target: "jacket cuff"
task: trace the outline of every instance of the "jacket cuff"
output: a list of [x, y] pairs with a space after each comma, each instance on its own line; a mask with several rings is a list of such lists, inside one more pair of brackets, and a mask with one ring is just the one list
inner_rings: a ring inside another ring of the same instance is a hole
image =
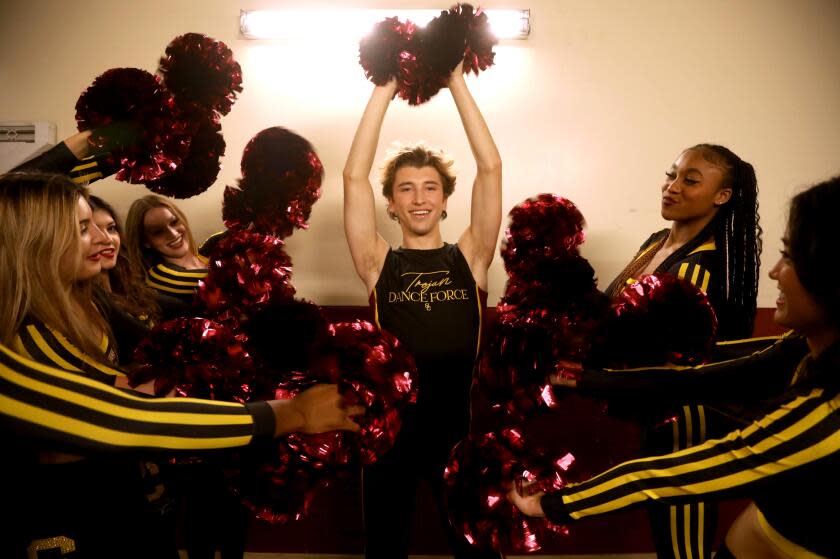
[[246, 403], [246, 408], [251, 415], [254, 421], [254, 431], [251, 444], [257, 444], [261, 442], [273, 440], [276, 429], [274, 413], [268, 403], [263, 401]]
[[547, 519], [555, 524], [567, 524], [573, 521], [562, 498], [562, 492], [557, 492], [547, 493], [541, 497], [540, 504]]

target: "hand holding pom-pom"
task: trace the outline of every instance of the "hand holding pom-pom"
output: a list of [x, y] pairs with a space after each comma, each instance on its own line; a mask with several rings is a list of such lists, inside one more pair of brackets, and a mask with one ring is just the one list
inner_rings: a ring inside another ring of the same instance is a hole
[[532, 552], [540, 550], [552, 533], [565, 533], [563, 526], [554, 525], [544, 519], [524, 518], [507, 498], [508, 492], [517, 485], [528, 484], [531, 491], [557, 490], [565, 486], [569, 479], [569, 471], [576, 459], [569, 453], [554, 457], [526, 442], [520, 429], [506, 429], [479, 436], [471, 436], [459, 443], [452, 451], [444, 474], [446, 503], [451, 525], [473, 545], [479, 548], [496, 550], [509, 549], [515, 552]]
[[[258, 518], [273, 523], [281, 523], [300, 518], [306, 514], [317, 490], [327, 486], [334, 480], [351, 473], [354, 466], [372, 463], [392, 446], [400, 425], [400, 415], [404, 407], [415, 400], [415, 366], [411, 355], [393, 336], [380, 332], [370, 322], [356, 321], [330, 325], [327, 336], [314, 351], [315, 358], [309, 372], [289, 371], [278, 384], [275, 395], [281, 399], [291, 399], [316, 383], [325, 382], [338, 384], [348, 410], [366, 409], [365, 416], [356, 418], [361, 430], [356, 434], [338, 431], [316, 434], [292, 434], [280, 439], [276, 449], [248, 452], [247, 465], [243, 467], [243, 500]], [[263, 348], [255, 348], [262, 359], [268, 355]], [[282, 368], [278, 363], [268, 360], [270, 366]]]
[[395, 18], [389, 18], [377, 24], [371, 33], [360, 42], [360, 62], [367, 78], [377, 85], [383, 85], [393, 78], [398, 80], [398, 95], [412, 105], [424, 104], [446, 86], [453, 70], [463, 64], [460, 71], [477, 73], [491, 67], [494, 58], [493, 47], [498, 41], [491, 32], [487, 15], [480, 9], [474, 9], [470, 4], [457, 4], [453, 8], [443, 11], [424, 27], [417, 27], [411, 20], [401, 23]]
[[[163, 88], [157, 77], [143, 70], [134, 68], [116, 68], [107, 71], [95, 79], [79, 98], [76, 105], [76, 118], [79, 131], [94, 130], [89, 141], [94, 149], [111, 151], [119, 168], [116, 174], [117, 180], [133, 183], [140, 183], [155, 180], [176, 169], [188, 152], [191, 139], [188, 123], [178, 119], [172, 109], [172, 96]], [[130, 142], [114, 141], [113, 135], [109, 135], [109, 125], [119, 123], [134, 123], [134, 130], [143, 132], [133, 134]]]

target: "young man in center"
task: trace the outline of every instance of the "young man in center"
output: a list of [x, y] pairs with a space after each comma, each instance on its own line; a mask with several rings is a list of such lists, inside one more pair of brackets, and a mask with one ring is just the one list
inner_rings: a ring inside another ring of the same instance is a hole
[[443, 473], [450, 449], [469, 432], [470, 390], [474, 362], [479, 348], [481, 323], [487, 300], [487, 271], [495, 253], [501, 220], [501, 158], [487, 126], [469, 91], [459, 63], [447, 81], [476, 162], [476, 177], [473, 185], [469, 224], [455, 245], [443, 242], [439, 222], [447, 217], [447, 202], [456, 185], [451, 162], [441, 151], [418, 144], [401, 148], [384, 163], [381, 180], [389, 217], [398, 223], [402, 232], [402, 246], [393, 250], [377, 230], [375, 198], [370, 177], [384, 116], [398, 88], [395, 80], [374, 89], [355, 135], [343, 174], [345, 232], [355, 267], [368, 291], [378, 327], [396, 335], [412, 352], [417, 362], [419, 379], [417, 405], [404, 414], [402, 429], [393, 448], [363, 472], [363, 486], [366, 559], [408, 557], [417, 483], [424, 479], [429, 483], [456, 558], [499, 556], [474, 549], [449, 525], [443, 499]]

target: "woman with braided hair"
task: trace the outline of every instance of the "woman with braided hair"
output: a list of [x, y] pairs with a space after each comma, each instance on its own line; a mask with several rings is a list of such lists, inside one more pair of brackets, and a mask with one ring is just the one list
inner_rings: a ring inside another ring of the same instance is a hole
[[666, 174], [666, 180], [662, 186], [662, 217], [672, 222], [671, 228], [659, 231], [650, 236], [633, 259], [608, 287], [606, 293], [615, 299], [628, 283], [643, 275], [667, 272], [690, 281], [707, 293], [718, 317], [718, 338], [724, 340], [746, 338], [752, 334], [755, 313], [761, 246], [761, 229], [758, 223], [757, 183], [753, 166], [725, 147], [712, 144], [698, 144], [682, 152]]
[[[840, 461], [840, 286], [836, 279], [840, 270], [836, 248], [840, 237], [836, 223], [836, 209], [840, 204], [840, 175], [802, 191], [792, 199], [780, 258], [768, 275], [778, 287], [774, 322], [795, 332], [782, 338], [771, 349], [738, 359], [667, 371], [671, 390], [695, 401], [753, 398], [756, 392], [763, 392], [759, 409], [748, 411], [750, 417], [741, 428], [692, 447], [658, 456], [627, 461], [580, 483], [569, 484], [559, 490], [523, 496], [513, 490], [508, 496], [523, 513], [533, 516], [543, 516], [562, 524], [631, 507], [657, 503], [682, 504], [707, 500], [748, 497], [753, 501], [729, 527], [724, 544], [717, 550], [716, 559], [751, 558], [774, 559], [840, 557], [836, 512], [827, 514], [816, 502], [835, 503], [840, 497], [840, 483], [836, 474]], [[655, 374], [654, 369], [607, 372], [622, 377]]]
[[[692, 283], [706, 292], [718, 318], [718, 340], [749, 338], [753, 331], [761, 247], [761, 229], [758, 223], [757, 181], [752, 165], [721, 145], [698, 144], [683, 151], [669, 169], [662, 187], [661, 216], [672, 223], [671, 227], [654, 233], [641, 247], [637, 254], [606, 290], [607, 294], [615, 299], [627, 284], [646, 274], [669, 273]], [[650, 506], [649, 511], [654, 540], [659, 558], [709, 558], [716, 526], [717, 508], [703, 502], [676, 506]], [[709, 437], [725, 433], [735, 428], [723, 415], [699, 405], [673, 407], [664, 405], [658, 410], [645, 412], [642, 451], [645, 455], [658, 455], [700, 444]]]

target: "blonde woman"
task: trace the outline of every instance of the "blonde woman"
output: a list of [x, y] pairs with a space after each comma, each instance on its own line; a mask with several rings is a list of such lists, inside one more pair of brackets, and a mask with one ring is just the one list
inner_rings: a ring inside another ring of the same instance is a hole
[[[100, 274], [103, 248], [110, 246], [106, 236], [95, 224], [85, 189], [60, 175], [15, 173], [0, 176], [0, 294], [0, 399], [0, 426], [4, 439], [3, 475], [9, 481], [3, 504], [15, 513], [4, 525], [0, 545], [0, 556], [21, 556], [27, 546], [30, 557], [57, 547], [66, 552], [75, 551], [81, 557], [178, 558], [144, 496], [139, 464], [133, 457], [97, 454], [86, 457], [66, 453], [129, 449], [172, 449], [193, 450], [247, 445], [257, 435], [279, 434], [293, 430], [316, 432], [335, 429], [359, 429], [349, 418], [360, 409], [342, 409], [336, 387], [319, 387], [292, 402], [240, 404], [179, 399], [156, 400], [133, 396], [82, 377], [93, 377], [111, 384], [126, 376], [111, 365], [109, 326], [90, 299], [91, 281]], [[7, 350], [11, 346], [21, 357]]]

